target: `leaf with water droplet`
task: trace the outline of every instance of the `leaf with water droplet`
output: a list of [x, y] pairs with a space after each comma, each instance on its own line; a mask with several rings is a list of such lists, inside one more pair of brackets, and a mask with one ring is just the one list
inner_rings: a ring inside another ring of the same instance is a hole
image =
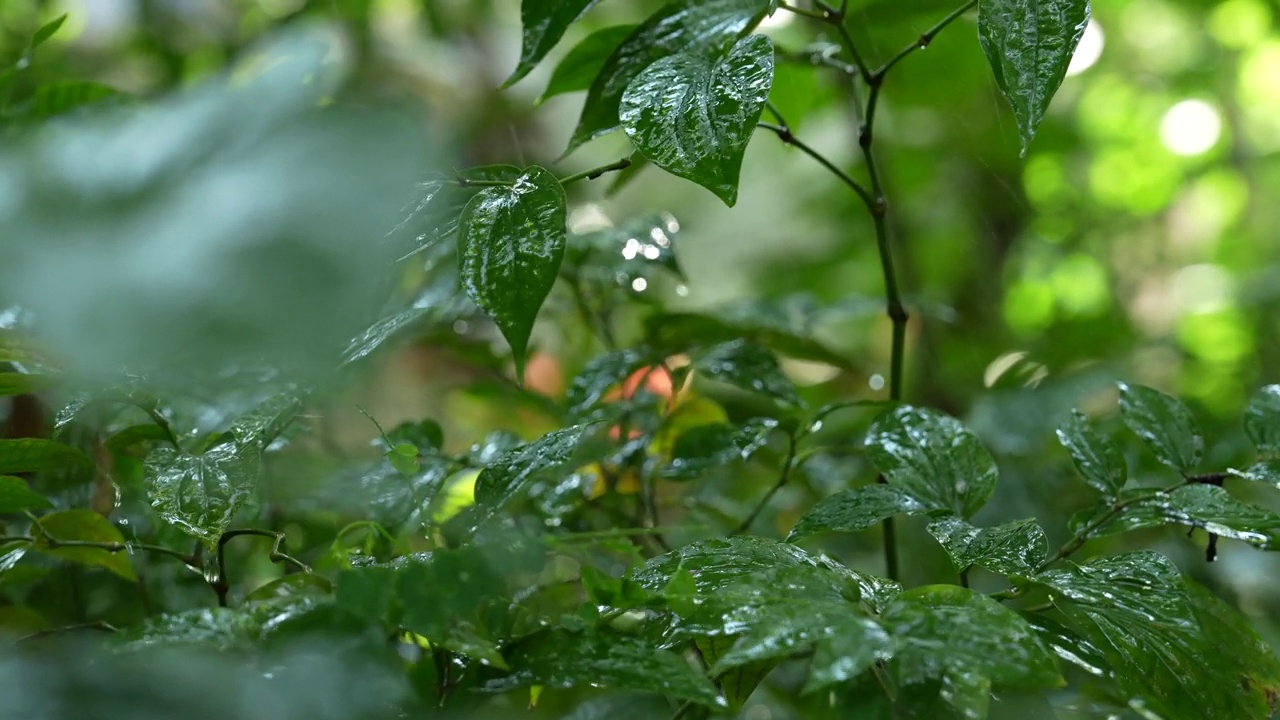
[[977, 528], [958, 518], [948, 517], [930, 524], [928, 530], [944, 548], [958, 570], [963, 571], [974, 565], [978, 565], [994, 572], [1009, 575], [1029, 575], [1048, 557], [1048, 542], [1044, 532], [1034, 520], [1016, 521], [993, 527]]
[[762, 345], [741, 340], [736, 340], [713, 347], [695, 360], [694, 367], [697, 372], [711, 378], [730, 384], [748, 391], [763, 394], [790, 406], [804, 406], [794, 384], [783, 372], [775, 355]]
[[685, 480], [701, 477], [714, 469], [749, 459], [767, 445], [769, 438], [778, 425], [777, 421], [771, 418], [755, 418], [738, 427], [722, 423], [699, 425], [683, 431], [677, 436], [666, 467], [662, 471], [662, 478]]
[[1259, 390], [1250, 401], [1245, 411], [1244, 426], [1246, 433], [1260, 454], [1268, 458], [1280, 457], [1280, 385], [1269, 385]]
[[1127, 464], [1117, 445], [1108, 437], [1102, 435], [1091, 426], [1086, 416], [1078, 410], [1073, 410], [1070, 418], [1057, 431], [1058, 440], [1069, 452], [1077, 470], [1083, 479], [1107, 498], [1114, 498], [1127, 481]]
[[647, 353], [637, 349], [624, 349], [596, 357], [587, 362], [580, 373], [571, 382], [566, 393], [566, 401], [570, 416], [579, 417], [602, 401], [610, 390], [621, 383], [634, 372], [648, 364], [650, 359]]
[[1120, 383], [1120, 411], [1125, 424], [1140, 438], [1161, 462], [1184, 474], [1191, 473], [1203, 458], [1204, 441], [1194, 417], [1189, 409], [1180, 400], [1145, 386]]
[[230, 526], [237, 512], [251, 497], [261, 467], [259, 453], [233, 443], [227, 443], [213, 448], [201, 455], [195, 455], [170, 447], [155, 448], [146, 458], [144, 470], [150, 504], [163, 519], [178, 526], [211, 547]]
[[902, 488], [931, 511], [944, 511], [963, 517], [970, 517], [983, 506], [994, 491], [998, 478], [998, 469], [990, 454], [975, 435], [954, 418], [925, 408], [902, 406], [879, 416], [868, 431], [865, 444], [869, 455], [884, 474], [889, 484]]
[[502, 88], [509, 87], [529, 73], [559, 41], [567, 29], [599, 0], [523, 0], [521, 4], [522, 38], [522, 48], [520, 60], [512, 75], [503, 83]]
[[[1165, 492], [1153, 493], [1149, 488], [1128, 490], [1121, 494], [1120, 500], [1127, 503], [1122, 513], [1091, 531], [1088, 537], [1101, 537], [1117, 533], [1174, 524], [1203, 529], [1212, 534], [1245, 541], [1261, 549], [1275, 549], [1280, 546], [1280, 516], [1270, 509], [1235, 499], [1222, 487], [1206, 484], [1190, 484]], [[1105, 502], [1076, 514], [1070, 521], [1071, 532], [1078, 532], [1112, 511], [1112, 503]]]
[[898, 515], [915, 515], [925, 513], [928, 509], [901, 487], [878, 483], [841, 491], [824, 499], [814, 506], [798, 521], [786, 538], [789, 543], [822, 532], [854, 532], [871, 527], [888, 518]]
[[137, 579], [131, 564], [131, 553], [122, 551], [116, 552], [94, 547], [60, 546], [49, 542], [46, 537], [58, 541], [84, 542], [123, 545], [125, 541], [119, 529], [103, 516], [86, 509], [72, 509], [42, 516], [39, 521], [39, 529], [33, 533], [36, 541], [33, 548], [45, 554], [86, 565], [104, 568], [127, 580], [133, 581]]

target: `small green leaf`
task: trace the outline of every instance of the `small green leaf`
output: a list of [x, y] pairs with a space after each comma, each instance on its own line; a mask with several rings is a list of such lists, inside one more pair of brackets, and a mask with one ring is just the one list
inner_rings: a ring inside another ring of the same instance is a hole
[[402, 443], [397, 445], [389, 451], [386, 456], [388, 460], [395, 469], [403, 475], [410, 476], [417, 474], [420, 468], [418, 447], [409, 443]]
[[746, 422], [740, 427], [720, 423], [696, 426], [681, 433], [677, 438], [667, 465], [662, 471], [662, 476], [669, 479], [693, 479], [702, 476], [718, 467], [723, 467], [737, 461], [746, 461], [767, 444], [770, 436], [777, 427], [779, 422], [771, 418], [756, 418]]
[[70, 468], [93, 468], [93, 461], [80, 450], [58, 442], [42, 439], [14, 439], [12, 440], [0, 440], [0, 473], [6, 474], [32, 472]]
[[714, 671], [723, 656], [731, 650], [738, 638], [721, 636], [697, 638], [696, 645], [704, 662], [713, 669], [712, 673], [716, 682], [728, 703], [731, 713], [738, 713], [760, 683], [782, 660], [771, 657], [743, 663], [726, 671], [718, 673]]
[[69, 80], [43, 84], [36, 89], [31, 103], [23, 115], [27, 120], [43, 120], [66, 114], [90, 106], [122, 104], [132, 100], [132, 96], [106, 85], [90, 81]]
[[33, 34], [30, 45], [31, 49], [35, 49], [49, 39], [59, 30], [69, 16], [65, 13], [42, 26]]
[[485, 187], [465, 207], [459, 221], [459, 245], [460, 271], [467, 293], [476, 304], [493, 318], [511, 347], [516, 363], [517, 378], [522, 382], [528, 342], [536, 316], [554, 283], [563, 257], [566, 237], [566, 196], [557, 178], [542, 167], [531, 167], [511, 186]]
[[967, 518], [979, 510], [992, 494], [998, 479], [998, 470], [992, 457], [975, 435], [954, 418], [928, 409], [904, 406], [881, 415], [873, 423], [867, 434], [866, 445], [868, 453], [890, 483], [903, 489], [923, 504], [928, 510], [949, 512]]
[[1107, 498], [1114, 498], [1127, 481], [1127, 465], [1119, 449], [1111, 439], [1100, 434], [1091, 426], [1086, 416], [1077, 410], [1073, 410], [1071, 418], [1058, 429], [1057, 435], [1062, 445], [1068, 450], [1079, 473], [1088, 484]]
[[673, 0], [637, 27], [611, 54], [591, 85], [578, 125], [574, 132], [566, 154], [587, 141], [620, 128], [619, 107], [625, 90], [640, 73], [658, 60], [677, 53], [702, 53], [713, 57], [757, 24], [770, 9], [771, 0]]
[[1184, 474], [1190, 473], [1201, 461], [1204, 449], [1204, 441], [1194, 417], [1186, 406], [1177, 399], [1145, 386], [1120, 383], [1120, 411], [1125, 423], [1147, 446], [1161, 462]]
[[587, 443], [601, 428], [601, 424], [580, 424], [554, 431], [530, 443], [508, 451], [488, 462], [476, 481], [475, 490], [476, 511], [472, 518], [472, 526], [476, 528], [512, 500], [535, 479], [544, 473], [560, 468], [570, 471], [587, 460], [590, 452], [602, 453], [608, 451], [606, 446], [586, 448]]
[[1266, 459], [1258, 462], [1243, 470], [1231, 469], [1227, 471], [1233, 476], [1253, 482], [1258, 482], [1280, 488], [1280, 459]]
[[787, 541], [791, 542], [823, 532], [854, 532], [871, 527], [890, 517], [898, 515], [913, 515], [925, 513], [927, 508], [903, 489], [896, 486], [878, 483], [837, 492], [821, 501], [800, 518], [787, 537]]
[[623, 382], [627, 377], [647, 364], [649, 359], [645, 353], [635, 349], [625, 349], [598, 356], [587, 362], [580, 373], [571, 381], [566, 393], [569, 416], [581, 417], [583, 413], [595, 407], [606, 395], [609, 391]]
[[774, 60], [772, 41], [765, 35], [752, 35], [737, 42], [724, 58], [715, 61], [698, 52], [671, 55], [648, 66], [628, 85], [622, 97], [619, 112], [621, 123], [639, 151], [664, 170], [707, 187], [730, 207], [736, 203], [740, 171], [746, 147], [753, 134], [772, 85]]
[[596, 31], [582, 40], [563, 58], [554, 71], [546, 89], [537, 102], [541, 104], [550, 98], [561, 94], [589, 89], [593, 81], [600, 73], [608, 59], [623, 40], [635, 31], [636, 25], [618, 25], [604, 28]]
[[[33, 533], [36, 538], [35, 549], [47, 554], [86, 565], [104, 568], [127, 580], [134, 581], [136, 577], [130, 561], [131, 553], [123, 551], [125, 540], [118, 528], [103, 516], [87, 509], [75, 509], [45, 515], [39, 519], [40, 532]], [[104, 548], [71, 546], [59, 546], [46, 540], [45, 535], [58, 542], [85, 542], [117, 545], [118, 550], [114, 552]]]
[[510, 77], [503, 83], [502, 88], [509, 87], [528, 74], [559, 41], [567, 29], [599, 0], [521, 0], [521, 16], [523, 32], [521, 57], [517, 66]]
[[958, 518], [948, 517], [930, 524], [928, 530], [944, 548], [958, 570], [962, 571], [975, 564], [995, 572], [1007, 575], [1029, 575], [1048, 557], [1048, 542], [1044, 532], [1034, 520], [1016, 521], [993, 527], [977, 528]]
[[[1149, 499], [1133, 501], [1135, 497], [1151, 494], [1150, 489], [1136, 489], [1122, 493], [1120, 500], [1130, 502], [1121, 514], [1090, 532], [1089, 537], [1100, 537], [1120, 532], [1176, 524], [1203, 529], [1212, 534], [1244, 541], [1262, 549], [1280, 549], [1280, 515], [1266, 508], [1237, 500], [1221, 487], [1205, 484], [1190, 484], [1165, 492], [1159, 492]], [[1071, 521], [1072, 531], [1078, 532], [1095, 519], [1111, 513], [1111, 502], [1104, 502], [1094, 508], [1077, 514]]]
[[19, 477], [4, 475], [0, 475], [0, 514], [9, 514], [31, 509], [51, 509], [52, 505], [47, 499], [31, 490], [26, 480]]
[[0, 373], [0, 397], [8, 397], [38, 392], [47, 388], [50, 384], [50, 377], [43, 375], [9, 372]]
[[1258, 391], [1250, 401], [1245, 411], [1244, 426], [1246, 433], [1261, 455], [1269, 458], [1280, 456], [1280, 385], [1269, 385]]
[[1065, 76], [1068, 65], [1089, 21], [1090, 5], [1088, 0], [982, 0], [978, 6], [978, 27], [979, 39], [998, 86], [1010, 103], [1019, 128], [1024, 156], [1053, 97]]
[[228, 442], [200, 455], [194, 455], [169, 447], [158, 447], [148, 455], [145, 462], [145, 473], [150, 504], [162, 518], [212, 546], [231, 524], [237, 512], [250, 498], [254, 490], [260, 467], [259, 453]]
[[794, 384], [783, 372], [775, 355], [762, 345], [736, 340], [713, 348], [694, 362], [694, 369], [701, 374], [752, 392], [757, 392], [792, 406], [803, 406]]

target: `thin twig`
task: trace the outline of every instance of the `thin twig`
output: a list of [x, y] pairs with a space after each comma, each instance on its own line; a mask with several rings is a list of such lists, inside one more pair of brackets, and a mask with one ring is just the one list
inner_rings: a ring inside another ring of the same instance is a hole
[[869, 192], [846, 173], [838, 168], [829, 160], [805, 143], [794, 136], [788, 127], [774, 124], [761, 122], [756, 126], [774, 132], [782, 142], [795, 147], [808, 155], [837, 177], [854, 191], [869, 208], [875, 203]]
[[881, 67], [875, 71], [874, 75], [882, 77], [899, 62], [915, 51], [926, 48], [940, 32], [953, 22], [978, 5], [978, 0], [971, 0], [955, 10], [920, 36], [916, 42], [906, 46]]
[[630, 157], [626, 157], [609, 164], [595, 168], [570, 175], [560, 179], [561, 185], [567, 185], [584, 179], [589, 180], [596, 179], [609, 172], [619, 171], [628, 168], [632, 165], [632, 161]]
[[745, 533], [755, 521], [776, 494], [789, 482], [792, 471], [796, 465], [795, 460], [797, 448], [797, 444], [795, 436], [789, 433], [788, 438], [789, 448], [781, 470], [780, 476], [777, 482], [759, 502], [753, 510], [730, 535], [739, 535]]
[[1139, 503], [1148, 501], [1187, 485], [1195, 483], [1194, 479], [1188, 478], [1167, 487], [1145, 494], [1114, 501], [1107, 512], [1097, 517], [1082, 528], [1053, 555], [1042, 562], [1034, 569], [1037, 573], [1054, 564], [1065, 559], [1081, 548], [1091, 537], [1094, 532], [1108, 523], [1124, 512], [1129, 506]]
[[79, 623], [72, 625], [38, 631], [19, 637], [13, 641], [15, 644], [53, 635], [82, 630], [95, 630], [107, 632], [119, 632], [118, 628], [104, 621], [90, 621], [92, 622]]
[[273, 543], [269, 558], [274, 563], [287, 562], [305, 573], [310, 573], [312, 568], [282, 551], [286, 533], [275, 531], [256, 529], [233, 529], [225, 531], [219, 538], [216, 553], [216, 577], [209, 583], [217, 596], [219, 605], [223, 607], [227, 606], [227, 597], [230, 587], [227, 577], [225, 559], [225, 546], [232, 539], [242, 536], [252, 536], [273, 538]]

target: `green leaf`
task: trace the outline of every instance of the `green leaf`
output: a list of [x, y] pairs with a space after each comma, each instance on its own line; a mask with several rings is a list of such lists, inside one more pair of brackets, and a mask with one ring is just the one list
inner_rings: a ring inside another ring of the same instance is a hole
[[1081, 477], [1091, 486], [1107, 498], [1115, 498], [1127, 480], [1127, 465], [1119, 449], [1111, 439], [1100, 434], [1091, 426], [1086, 416], [1077, 410], [1073, 410], [1071, 418], [1056, 431], [1059, 441], [1068, 450]]
[[637, 27], [611, 54], [590, 87], [581, 117], [570, 141], [566, 154], [585, 142], [620, 128], [619, 108], [624, 92], [634, 79], [649, 66], [665, 57], [678, 53], [704, 53], [711, 58], [720, 54], [724, 48], [753, 28], [770, 8], [771, 0], [673, 0]]
[[1270, 485], [1280, 489], [1280, 459], [1267, 459], [1258, 462], [1243, 470], [1231, 469], [1227, 471], [1233, 476], [1253, 482], [1257, 482]]
[[81, 451], [65, 444], [45, 439], [16, 439], [12, 440], [0, 440], [0, 474], [35, 472], [68, 468], [93, 468], [93, 461]]
[[[1165, 492], [1151, 493], [1150, 489], [1137, 489], [1121, 494], [1121, 501], [1130, 501], [1121, 514], [1090, 532], [1089, 537], [1100, 537], [1120, 532], [1177, 524], [1203, 529], [1212, 534], [1245, 541], [1256, 547], [1269, 550], [1280, 548], [1280, 515], [1266, 508], [1237, 500], [1221, 487], [1205, 484], [1190, 484]], [[1111, 513], [1111, 503], [1107, 502], [1072, 517], [1072, 532], [1077, 532], [1095, 519]], [[1131, 499], [1151, 494], [1151, 498], [1135, 501]]]
[[[772, 658], [747, 662], [721, 673], [712, 672], [716, 683], [727, 701], [731, 713], [738, 713], [759, 685], [770, 672], [780, 664], [781, 660]], [[716, 667], [723, 656], [731, 650], [738, 638], [721, 636], [698, 638], [695, 642], [703, 661], [712, 668]]]
[[[594, 423], [570, 426], [550, 433], [530, 443], [508, 451], [489, 462], [476, 481], [475, 489], [476, 513], [472, 518], [473, 528], [477, 527], [512, 500], [534, 480], [542, 474], [561, 467], [569, 471], [586, 460], [584, 449], [587, 442], [602, 426]], [[607, 447], [591, 448], [601, 453], [607, 452]]]
[[521, 641], [506, 653], [506, 659], [513, 672], [510, 676], [491, 682], [492, 690], [537, 685], [562, 688], [568, 687], [599, 686], [648, 691], [711, 706], [725, 705], [714, 685], [677, 654], [652, 647], [640, 637], [598, 629], [577, 633], [556, 629], [551, 629]]
[[419, 451], [415, 445], [408, 443], [400, 443], [386, 453], [386, 457], [393, 467], [404, 476], [413, 476], [420, 470]]
[[1269, 385], [1259, 390], [1250, 401], [1245, 411], [1244, 426], [1246, 433], [1261, 455], [1268, 457], [1280, 456], [1280, 385]]
[[621, 122], [637, 149], [661, 168], [706, 187], [731, 207], [736, 203], [743, 155], [761, 114], [773, 80], [774, 53], [771, 40], [765, 35], [752, 35], [737, 42], [723, 59], [713, 60], [698, 52], [677, 54], [659, 60], [642, 71], [626, 88], [618, 111]]
[[212, 546], [230, 526], [237, 512], [252, 496], [260, 467], [259, 454], [230, 442], [213, 448], [201, 455], [193, 455], [168, 446], [155, 449], [146, 457], [145, 470], [149, 502], [162, 518]]
[[877, 483], [841, 491], [822, 500], [798, 520], [786, 539], [791, 542], [823, 532], [854, 532], [871, 527], [890, 517], [898, 515], [913, 515], [925, 513], [928, 509], [901, 487]]
[[1177, 399], [1145, 386], [1120, 383], [1120, 411], [1125, 423], [1147, 446], [1161, 462], [1184, 474], [1190, 473], [1201, 461], [1204, 449], [1204, 441], [1194, 417], [1186, 406]]
[[928, 409], [903, 406], [879, 416], [868, 430], [866, 445], [868, 453], [890, 483], [904, 489], [931, 511], [945, 511], [964, 517], [970, 517], [984, 505], [994, 490], [999, 473], [993, 459], [975, 435], [954, 418]]
[[783, 372], [775, 355], [762, 345], [736, 340], [713, 348], [694, 362], [694, 370], [708, 377], [731, 384], [742, 389], [763, 394], [788, 405], [803, 406], [794, 384]]
[[675, 442], [668, 464], [662, 471], [662, 476], [669, 479], [693, 479], [734, 462], [747, 460], [767, 444], [770, 436], [777, 427], [779, 422], [771, 418], [756, 418], [746, 422], [740, 427], [719, 423], [695, 426], [679, 434]]
[[43, 84], [36, 89], [31, 104], [22, 115], [29, 120], [43, 120], [62, 115], [90, 106], [120, 104], [132, 100], [132, 96], [109, 86], [91, 81], [70, 80]]
[[1078, 633], [1049, 617], [1037, 613], [1021, 612], [1022, 617], [1033, 627], [1043, 643], [1049, 647], [1059, 659], [1072, 664], [1088, 673], [1097, 677], [1108, 677], [1112, 671], [1108, 661], [1103, 652]]
[[51, 508], [52, 504], [41, 495], [31, 490], [26, 480], [19, 477], [4, 475], [0, 475], [0, 514], [9, 514], [31, 509], [44, 509]]
[[537, 102], [540, 104], [557, 95], [589, 89], [593, 81], [600, 73], [608, 59], [625, 38], [635, 31], [636, 25], [618, 25], [600, 29], [583, 39], [563, 58], [554, 71], [546, 89]]
[[646, 353], [635, 349], [625, 349], [592, 358], [571, 382], [566, 392], [566, 400], [569, 415], [576, 418], [597, 405], [611, 389], [619, 385], [630, 375], [649, 363], [649, 358]]
[[1028, 576], [1048, 557], [1048, 542], [1044, 532], [1034, 520], [1016, 521], [993, 527], [977, 528], [958, 518], [950, 517], [930, 523], [928, 530], [944, 548], [958, 570], [963, 571], [973, 565], [979, 565], [998, 574]]
[[983, 0], [979, 3], [978, 24], [979, 39], [998, 86], [1010, 103], [1019, 128], [1024, 156], [1053, 97], [1065, 76], [1068, 65], [1089, 21], [1090, 7], [1088, 0]]
[[33, 50], [51, 38], [61, 27], [67, 18], [67, 14], [65, 13], [42, 26], [33, 34], [30, 45]]
[[528, 342], [538, 311], [554, 284], [564, 253], [566, 234], [566, 196], [555, 175], [540, 167], [531, 167], [509, 187], [485, 187], [466, 205], [459, 222], [459, 244], [460, 272], [468, 294], [476, 304], [494, 319], [513, 351], [518, 379], [522, 382]]
[[[104, 568], [127, 580], [134, 581], [136, 577], [130, 561], [131, 553], [125, 551], [125, 540], [118, 528], [103, 516], [87, 509], [73, 509], [42, 516], [38, 522], [44, 534], [33, 533], [36, 538], [35, 549], [46, 554], [86, 565]], [[82, 542], [112, 544], [118, 547], [116, 552], [101, 548], [55, 545], [45, 539], [45, 535], [58, 542]]]
[[677, 354], [696, 348], [742, 339], [758, 343], [781, 354], [800, 359], [824, 363], [843, 369], [853, 369], [848, 359], [815, 339], [804, 329], [793, 327], [781, 327], [762, 318], [726, 317], [710, 313], [656, 313], [645, 319], [647, 342], [665, 354]]
[[414, 455], [418, 454], [419, 450], [430, 450], [439, 451], [443, 447], [444, 441], [443, 429], [438, 422], [430, 419], [425, 419], [418, 422], [407, 421], [400, 424], [387, 433], [387, 437], [394, 443], [407, 443], [415, 446]]
[[0, 397], [8, 397], [38, 392], [46, 388], [51, 384], [49, 376], [25, 373], [5, 372], [0, 374]]
[[1149, 551], [1095, 559], [1081, 566], [1043, 573], [1036, 580], [1051, 589], [1054, 601], [1081, 632], [1105, 654], [1122, 689], [1134, 699], [1130, 702], [1171, 720], [1197, 720], [1201, 718], [1269, 718], [1272, 711], [1267, 697], [1273, 697], [1280, 677], [1274, 656], [1234, 612], [1201, 591], [1191, 591], [1169, 559]]
[[295, 396], [287, 392], [274, 396], [238, 418], [231, 425], [229, 430], [236, 444], [240, 447], [260, 452], [265, 450], [286, 428], [293, 420], [301, 408], [301, 401]]
[[241, 650], [254, 651], [281, 625], [308, 612], [324, 606], [323, 602], [313, 596], [294, 595], [269, 601], [249, 603], [237, 608], [213, 607], [153, 616], [121, 633], [115, 641], [117, 651], [126, 652], [139, 651], [154, 647], [195, 646], [221, 651]]
[[424, 556], [423, 560], [406, 563], [396, 572], [396, 595], [403, 610], [402, 624], [404, 628], [454, 652], [483, 660], [486, 664], [505, 669], [507, 665], [483, 618], [485, 608], [495, 602], [504, 604], [510, 601], [500, 599], [506, 588], [502, 573], [481, 549], [466, 546], [457, 550], [438, 550]]
[[114, 453], [123, 452], [141, 443], [148, 442], [167, 442], [171, 439], [165, 429], [153, 423], [143, 423], [124, 428], [112, 435], [104, 444], [107, 449]]
[[[462, 186], [456, 178], [439, 176], [418, 184], [415, 200], [402, 210], [402, 219], [389, 234], [400, 247], [400, 261], [434, 247], [457, 232], [461, 212], [478, 191], [477, 186]], [[525, 173], [523, 169], [510, 165], [489, 165], [470, 168], [457, 173], [460, 179], [479, 182], [504, 182], [513, 183]], [[372, 334], [372, 328], [365, 333]]]
[[331, 594], [334, 589], [332, 583], [323, 576], [315, 573], [301, 572], [282, 576], [267, 582], [246, 594], [244, 602], [264, 602], [309, 595], [322, 596]]
[[521, 16], [523, 32], [521, 57], [517, 66], [510, 77], [503, 83], [503, 88], [509, 87], [529, 73], [559, 41], [569, 27], [599, 0], [521, 0]]
[[942, 681], [941, 695], [966, 718], [983, 718], [992, 686], [1020, 689], [1052, 688], [1064, 684], [1054, 659], [1031, 626], [1018, 614], [983, 595], [956, 586], [934, 585], [904, 591], [885, 609], [879, 619], [897, 646], [891, 667], [900, 685], [909, 687], [937, 679]]

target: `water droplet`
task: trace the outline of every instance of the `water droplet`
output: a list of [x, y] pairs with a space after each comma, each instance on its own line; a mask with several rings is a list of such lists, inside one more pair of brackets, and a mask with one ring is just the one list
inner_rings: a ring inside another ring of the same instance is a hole
[[644, 292], [647, 288], [647, 279], [640, 277], [633, 279], [631, 286], [634, 292]]
[[456, 334], [465, 335], [469, 329], [469, 323], [464, 320], [458, 320], [453, 324], [453, 328]]
[[676, 287], [676, 294], [681, 297], [688, 297], [690, 290], [686, 285], [681, 284]]
[[873, 374], [868, 381], [870, 388], [877, 391], [883, 389], [885, 385], [885, 378], [879, 374]]

